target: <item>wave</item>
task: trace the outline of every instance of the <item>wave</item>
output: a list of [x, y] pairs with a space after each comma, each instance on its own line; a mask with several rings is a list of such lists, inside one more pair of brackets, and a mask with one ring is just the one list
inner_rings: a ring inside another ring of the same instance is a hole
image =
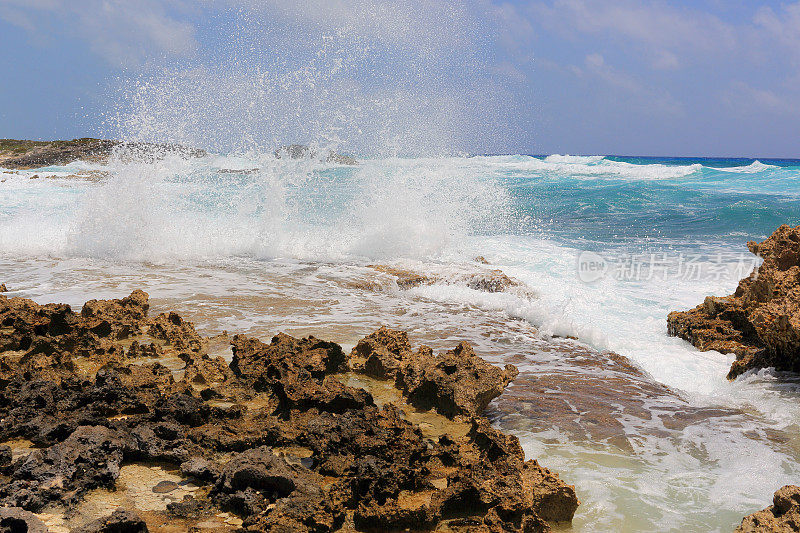
[[551, 155], [542, 159], [535, 157], [523, 157], [515, 158], [501, 157], [496, 159], [495, 163], [503, 166], [507, 169], [538, 174], [562, 176], [577, 179], [609, 179], [642, 180], [646, 181], [675, 179], [690, 176], [699, 172], [704, 168], [701, 164], [681, 165], [669, 165], [657, 163], [645, 165], [609, 160], [602, 156], [573, 156]]
[[718, 171], [736, 173], [756, 173], [781, 168], [777, 166], [765, 164], [757, 160], [753, 161], [755, 162], [745, 166], [735, 167], [724, 167], [720, 168], [708, 167]]
[[15, 200], [4, 207], [0, 216], [0, 249], [1, 253], [89, 257], [147, 261], [238, 256], [333, 261], [405, 257], [434, 258], [466, 237], [502, 218], [508, 204], [507, 192], [491, 180], [461, 169], [464, 159], [424, 160], [364, 161], [356, 168], [322, 164], [317, 161], [277, 159], [271, 153], [242, 156], [210, 156], [192, 161], [175, 156], [152, 162], [114, 160], [104, 169], [110, 176], [98, 184], [73, 180], [32, 180], [26, 175], [14, 176]]

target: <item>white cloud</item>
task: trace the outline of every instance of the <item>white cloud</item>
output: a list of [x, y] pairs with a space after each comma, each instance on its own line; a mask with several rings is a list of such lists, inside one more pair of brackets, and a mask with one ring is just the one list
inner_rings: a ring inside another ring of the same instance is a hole
[[315, 1], [301, 0], [204, 0], [207, 5], [226, 5], [254, 12], [258, 17], [271, 19], [282, 18], [302, 23], [304, 31], [311, 32], [318, 30], [334, 34], [337, 39], [346, 38], [369, 41], [376, 44], [413, 51], [421, 55], [451, 52], [455, 49], [466, 47], [475, 38], [476, 22], [466, 4], [441, 0], [338, 0]]
[[800, 59], [800, 2], [783, 6], [781, 10], [777, 14], [771, 7], [765, 6], [761, 7], [756, 13], [753, 20], [754, 24], [768, 36], [775, 39], [789, 50], [796, 60]]
[[778, 92], [774, 90], [754, 87], [744, 82], [734, 82], [723, 96], [724, 102], [736, 111], [743, 111], [759, 113], [767, 113], [780, 116], [795, 115], [800, 115], [800, 97], [795, 90], [793, 95], [788, 91]]
[[[93, 52], [117, 66], [126, 66], [139, 63], [154, 55], [163, 54], [185, 56], [193, 53], [199, 47], [195, 37], [195, 28], [191, 23], [177, 19], [170, 15], [165, 7], [176, 2], [151, 0], [138, 0], [134, 2], [123, 0], [0, 0], [0, 18], [26, 30], [37, 40], [50, 38], [46, 32], [53, 28], [64, 34], [74, 35], [88, 42]], [[49, 16], [55, 23], [45, 27], [41, 20]]]
[[678, 54], [710, 54], [732, 50], [737, 44], [735, 28], [710, 14], [694, 10], [682, 9], [660, 2], [645, 2], [629, 0], [556, 0], [550, 4], [539, 2], [531, 4], [531, 12], [541, 26], [555, 29], [563, 34], [575, 36], [582, 34], [603, 35], [609, 39], [622, 39], [635, 43], [647, 54], [655, 58], [651, 65], [656, 68], [673, 68], [679, 64]]

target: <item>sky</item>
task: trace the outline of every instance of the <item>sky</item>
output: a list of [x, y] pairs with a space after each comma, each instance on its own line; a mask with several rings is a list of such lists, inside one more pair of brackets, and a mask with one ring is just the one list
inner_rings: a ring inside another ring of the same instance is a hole
[[431, 0], [0, 0], [0, 137], [45, 139], [102, 136], [183, 142], [219, 150], [297, 142], [333, 143], [355, 151], [386, 150], [412, 155], [441, 152], [542, 154], [547, 153], [687, 156], [800, 157], [800, 2], [571, 0], [514, 1], [478, 0], [450, 2]]

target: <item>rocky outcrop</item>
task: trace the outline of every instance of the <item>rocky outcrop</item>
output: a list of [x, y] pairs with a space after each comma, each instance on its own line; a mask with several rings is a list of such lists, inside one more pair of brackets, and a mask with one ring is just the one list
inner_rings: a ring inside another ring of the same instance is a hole
[[465, 286], [471, 289], [489, 293], [504, 292], [515, 289], [526, 293], [526, 289], [522, 283], [509, 277], [499, 269], [490, 269], [480, 268], [450, 273], [449, 275], [429, 273], [421, 273], [413, 270], [385, 265], [369, 265], [369, 267], [379, 272], [392, 276], [400, 289], [407, 289], [420, 286], [436, 284], [436, 283]]
[[[294, 144], [279, 147], [274, 153], [276, 158], [305, 159], [318, 159], [320, 156], [316, 150], [306, 145]], [[329, 150], [324, 157], [325, 162], [346, 165], [357, 165], [358, 161], [355, 158]]]
[[792, 485], [787, 485], [775, 492], [773, 499], [773, 505], [744, 518], [740, 526], [736, 529], [736, 533], [786, 533], [800, 531], [800, 487]]
[[[0, 519], [29, 521], [29, 530], [37, 524], [30, 513], [61, 508], [73, 529], [81, 531], [146, 531], [158, 524], [173, 523], [182, 530], [212, 526], [220, 530], [324, 532], [333, 530], [394, 531], [409, 529], [500, 532], [549, 531], [548, 521], [570, 521], [578, 505], [574, 489], [534, 460], [526, 460], [518, 440], [493, 428], [481, 413], [517, 373], [513, 367], [497, 368], [480, 359], [467, 343], [435, 356], [427, 346], [414, 349], [405, 333], [384, 328], [363, 339], [348, 357], [337, 344], [310, 337], [301, 339], [278, 333], [269, 344], [240, 334], [232, 337], [232, 363], [207, 355], [209, 342], [175, 312], [149, 318], [147, 293], [136, 291], [125, 299], [88, 302], [78, 314], [65, 305], [42, 305], [20, 298], [0, 298]], [[145, 474], [171, 467], [173, 477], [154, 477], [143, 493], [123, 500], [127, 506], [109, 516], [80, 517], [83, 502], [96, 496], [133, 490], [129, 470], [137, 465]], [[365, 385], [365, 373], [396, 384], [397, 399], [377, 398], [386, 390]], [[140, 498], [172, 498], [158, 510], [135, 508]], [[190, 494], [182, 489], [189, 481], [199, 488]]]
[[47, 533], [49, 528], [37, 517], [32, 513], [16, 507], [0, 507], [0, 533]]
[[496, 398], [517, 375], [519, 371], [512, 365], [507, 365], [504, 370], [491, 365], [476, 355], [468, 343], [462, 342], [454, 349], [435, 356], [430, 348], [423, 346], [413, 353], [405, 332], [393, 330], [384, 327], [359, 342], [351, 353], [351, 366], [357, 371], [378, 379], [392, 379], [407, 399], [409, 403], [423, 410], [433, 409], [450, 419], [459, 416], [475, 417], [481, 414], [492, 399]]
[[748, 242], [748, 249], [763, 259], [763, 264], [748, 277], [741, 280], [734, 294], [726, 297], [707, 297], [701, 305], [690, 311], [670, 313], [667, 320], [669, 334], [686, 339], [702, 351], [713, 350], [737, 355], [727, 378], [733, 379], [750, 369], [773, 367], [779, 370], [798, 372], [800, 368], [800, 226], [793, 228], [784, 224], [762, 243]]
[[75, 533], [147, 533], [148, 529], [145, 521], [135, 512], [119, 509], [107, 517], [95, 520], [78, 529]]
[[0, 167], [12, 169], [25, 169], [65, 165], [78, 160], [96, 162], [105, 162], [114, 149], [121, 146], [132, 152], [141, 152], [142, 156], [152, 158], [154, 154], [171, 153], [180, 155], [184, 157], [199, 157], [205, 155], [205, 151], [172, 144], [132, 143], [123, 143], [119, 141], [89, 138], [80, 138], [71, 140], [39, 141], [28, 140], [0, 139]]

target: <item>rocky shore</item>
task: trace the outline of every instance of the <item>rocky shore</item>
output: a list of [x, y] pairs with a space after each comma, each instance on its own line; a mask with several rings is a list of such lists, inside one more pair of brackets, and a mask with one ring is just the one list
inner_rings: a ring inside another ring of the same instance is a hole
[[175, 312], [148, 318], [148, 295], [136, 290], [125, 299], [87, 302], [78, 314], [64, 304], [39, 305], [30, 300], [0, 295], [0, 531], [402, 531], [528, 532], [549, 531], [551, 522], [570, 522], [579, 503], [573, 488], [534, 460], [526, 460], [518, 439], [495, 430], [482, 413], [518, 373], [513, 365], [500, 369], [485, 362], [465, 342], [437, 355], [424, 345], [413, 349], [405, 332], [383, 328], [361, 340], [348, 355], [336, 344], [311, 337], [298, 339], [280, 333], [268, 343], [242, 335], [203, 338]]
[[[65, 165], [78, 160], [88, 162], [105, 163], [114, 149], [121, 146], [135, 153], [138, 159], [147, 160], [167, 154], [177, 154], [184, 157], [201, 157], [206, 155], [206, 151], [175, 144], [127, 143], [111, 140], [88, 138], [69, 140], [39, 141], [28, 140], [0, 139], [0, 167], [10, 169], [18, 170]], [[353, 157], [328, 150], [322, 155], [308, 146], [295, 144], [281, 147], [273, 153], [278, 158], [302, 159], [306, 158], [321, 159], [328, 163], [347, 165], [355, 165], [359, 162]]]
[[736, 358], [728, 374], [730, 380], [749, 370], [772, 367], [778, 370], [800, 372], [800, 226], [793, 228], [784, 224], [762, 243], [748, 242], [748, 249], [763, 259], [763, 264], [746, 278], [741, 280], [734, 294], [726, 297], [707, 297], [703, 303], [692, 310], [670, 313], [667, 320], [669, 334], [684, 338], [703, 351], [711, 350], [735, 354]]
[[773, 499], [773, 505], [744, 518], [740, 526], [736, 529], [736, 533], [771, 533], [800, 531], [800, 486], [787, 485], [775, 492]]

